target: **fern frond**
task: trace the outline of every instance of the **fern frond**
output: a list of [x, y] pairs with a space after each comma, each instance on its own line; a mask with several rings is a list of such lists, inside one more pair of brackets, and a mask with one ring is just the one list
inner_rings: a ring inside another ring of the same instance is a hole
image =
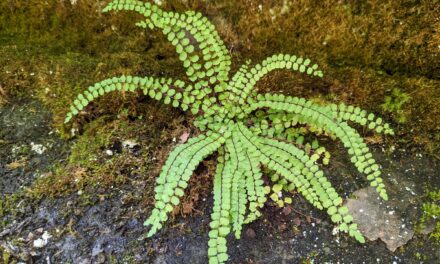
[[162, 169], [161, 173], [156, 181], [155, 194], [155, 207], [152, 212], [150, 217], [145, 221], [144, 225], [151, 225], [148, 237], [153, 235], [162, 227], [162, 223], [168, 219], [167, 214], [172, 211], [174, 205], [179, 204], [179, 198], [183, 195], [189, 179], [196, 167], [204, 158], [217, 150], [222, 144], [222, 140], [221, 136], [215, 133], [211, 133], [207, 135], [202, 135], [191, 139], [186, 143], [179, 146], [172, 151]]
[[248, 144], [253, 146], [258, 151], [261, 158], [261, 162], [284, 177], [293, 184], [308, 201], [318, 208], [323, 209], [323, 207], [327, 209], [327, 213], [331, 216], [331, 220], [339, 225], [340, 229], [344, 231], [349, 231], [350, 236], [354, 237], [361, 242], [365, 242], [362, 234], [357, 230], [357, 226], [351, 223], [353, 219], [348, 213], [348, 209], [342, 205], [342, 199], [324, 176], [318, 165], [311, 160], [303, 151], [291, 145], [271, 139], [258, 138], [252, 135], [252, 132], [246, 130], [245, 126], [239, 126], [239, 130]]
[[232, 166], [232, 175], [231, 196], [231, 210], [230, 210], [232, 225], [232, 231], [234, 231], [237, 240], [240, 236], [246, 210], [247, 200], [246, 191], [245, 176], [245, 172], [241, 164], [243, 160], [246, 150], [244, 146], [237, 140], [239, 139], [234, 136], [235, 132], [230, 139], [226, 141], [225, 145], [229, 153]]
[[[317, 163], [310, 158], [305, 152], [297, 148], [293, 145], [289, 145], [285, 143], [271, 139], [263, 138], [260, 144], [263, 146], [263, 150], [273, 155], [270, 160], [276, 160], [280, 163], [280, 159], [284, 158], [297, 169], [302, 169], [301, 174], [310, 182], [310, 186], [305, 186], [306, 188], [310, 187], [314, 189], [312, 193], [316, 193], [323, 208], [328, 208], [331, 206], [338, 206], [342, 203], [342, 199], [338, 196], [328, 180], [324, 176]], [[298, 188], [301, 189], [302, 185]]]
[[231, 159], [224, 147], [219, 149], [218, 163], [214, 179], [214, 201], [213, 212], [211, 216], [210, 228], [208, 246], [208, 255], [210, 264], [223, 263], [228, 261], [226, 236], [230, 233], [231, 227], [230, 214], [231, 198], [230, 194], [232, 181]]
[[307, 119], [300, 115], [293, 113], [289, 113], [281, 111], [273, 111], [275, 110], [263, 111], [260, 110], [255, 113], [255, 117], [250, 120], [252, 125], [248, 128], [255, 134], [260, 136], [277, 139], [277, 140], [286, 141], [302, 149], [315, 160], [322, 159], [323, 165], [328, 165], [331, 154], [327, 151], [325, 147], [320, 145], [319, 141], [316, 139], [310, 142], [304, 139], [304, 136], [312, 133], [318, 136], [329, 136], [322, 127], [307, 123]]
[[334, 104], [331, 104], [331, 108], [333, 113], [337, 116], [340, 121], [342, 120], [356, 123], [376, 132], [377, 133], [381, 133], [385, 134], [394, 135], [394, 131], [390, 127], [388, 123], [383, 122], [382, 118], [376, 116], [372, 113], [367, 113], [367, 111], [363, 110], [358, 107], [355, 107], [351, 105], [346, 105], [342, 103], [338, 105]]
[[128, 76], [123, 75], [123, 76], [106, 79], [91, 86], [86, 90], [78, 95], [70, 107], [70, 111], [66, 116], [65, 123], [69, 122], [72, 118], [85, 108], [89, 103], [106, 94], [111, 92], [118, 91], [134, 92], [140, 90], [146, 95], [157, 100], [162, 100], [166, 104], [172, 104], [173, 107], [180, 107], [185, 110], [192, 106], [196, 99], [190, 94], [183, 89], [188, 86], [186, 83], [180, 80], [174, 80], [170, 78], [163, 78]]
[[[312, 133], [318, 136], [325, 135], [326, 133], [322, 127], [316, 126], [309, 124], [307, 119], [303, 116], [297, 114], [280, 111], [268, 110], [270, 111], [257, 111], [254, 118], [250, 119], [251, 125], [250, 129], [252, 132], [265, 137], [276, 138], [283, 140], [294, 141], [298, 140], [298, 145], [303, 145], [304, 141], [299, 139], [309, 133]], [[317, 141], [313, 141], [313, 149], [317, 149], [319, 145]]]
[[[227, 81], [231, 63], [229, 52], [215, 29], [214, 25], [205, 17], [201, 13], [190, 11], [180, 14], [176, 12], [166, 12], [162, 10], [156, 5], [146, 2], [131, 0], [114, 0], [107, 5], [104, 11], [117, 10], [128, 10], [135, 11], [147, 18], [143, 21], [139, 22], [136, 25], [143, 28], [149, 27], [150, 29], [159, 28], [175, 48], [186, 70], [186, 74], [191, 81], [198, 83], [194, 87], [200, 86], [210, 90], [209, 85], [214, 83]], [[216, 86], [217, 91], [221, 90], [225, 87], [224, 83]], [[198, 43], [196, 47], [190, 36]]]
[[329, 132], [333, 134], [342, 141], [348, 152], [351, 157], [351, 161], [361, 173], [365, 173], [370, 182], [371, 186], [375, 187], [378, 192], [383, 199], [387, 200], [388, 198], [382, 178], [380, 178], [380, 169], [373, 158], [368, 148], [360, 135], [345, 122], [338, 122], [337, 117], [328, 107], [323, 107], [305, 99], [275, 94], [267, 94], [263, 95], [258, 95], [257, 100], [251, 103], [251, 109], [265, 108], [294, 113], [304, 116], [311, 124], [322, 127]]
[[[312, 185], [314, 189], [314, 193], [320, 194], [318, 196], [320, 204], [316, 204], [316, 206], [321, 207], [327, 208], [332, 204], [328, 204], [329, 200], [329, 195], [335, 193], [330, 188], [331, 186], [327, 179], [323, 176], [323, 172], [319, 168], [315, 161], [314, 161], [302, 150], [298, 148], [293, 145], [288, 144], [268, 138], [262, 138], [260, 143], [267, 152], [265, 153], [270, 153], [274, 155], [270, 160], [275, 160], [275, 157], [277, 157], [279, 163], [285, 159], [285, 163], [291, 164], [297, 169], [302, 170], [300, 172], [305, 179], [310, 181], [311, 187]], [[321, 193], [324, 189], [326, 193]], [[331, 193], [327, 193], [330, 189]], [[272, 155], [266, 155], [270, 157]]]
[[266, 200], [266, 194], [264, 188], [264, 182], [262, 178], [262, 173], [259, 167], [259, 163], [257, 155], [248, 151], [247, 150], [244, 154], [243, 162], [242, 163], [245, 174], [246, 182], [246, 192], [248, 203], [248, 213], [245, 218], [244, 223], [250, 223], [257, 219], [257, 218], [261, 216], [259, 209], [263, 207]]
[[[307, 188], [312, 184], [303, 176], [308, 174], [307, 173], [303, 173], [302, 168], [304, 167], [301, 162], [297, 159], [289, 156], [285, 156], [281, 157], [281, 160], [273, 160], [271, 155], [279, 154], [272, 151], [274, 150], [268, 148], [261, 144], [262, 139], [253, 135], [251, 131], [247, 130], [244, 126], [239, 126], [239, 130], [242, 137], [241, 137], [245, 144], [250, 146], [254, 149], [253, 152], [257, 152], [260, 158], [260, 162], [265, 165], [269, 168], [286, 177], [287, 180], [295, 185], [300, 190], [307, 200], [315, 206], [321, 209], [323, 208], [321, 203], [316, 193], [312, 190]], [[304, 186], [304, 189], [299, 187]]]
[[228, 89], [233, 92], [234, 95], [229, 95], [228, 100], [234, 100], [242, 104], [247, 101], [248, 96], [252, 93], [255, 95], [254, 87], [259, 80], [274, 70], [282, 69], [286, 69], [321, 77], [323, 76], [322, 71], [318, 70], [318, 64], [310, 65], [311, 61], [295, 55], [285, 54], [279, 54], [267, 58], [246, 72], [236, 77], [239, 79], [232, 85], [228, 86]]
[[228, 86], [227, 85], [227, 90], [219, 94], [219, 100], [222, 102], [230, 101], [234, 102], [238, 102], [238, 104], [224, 103], [225, 109], [231, 113], [243, 113], [242, 107], [245, 106], [245, 100], [239, 97], [241, 88], [243, 84], [247, 82], [246, 75], [248, 72], [250, 61], [245, 63], [247, 64], [242, 65], [239, 69], [234, 75], [231, 79]]

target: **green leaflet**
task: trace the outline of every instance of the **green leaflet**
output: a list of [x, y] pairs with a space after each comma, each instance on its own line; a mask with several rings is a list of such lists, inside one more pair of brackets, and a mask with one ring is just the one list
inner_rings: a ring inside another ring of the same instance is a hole
[[[179, 202], [196, 167], [208, 156], [217, 153], [217, 165], [214, 177], [213, 191], [214, 201], [211, 219], [208, 246], [209, 263], [225, 263], [228, 259], [226, 238], [232, 231], [239, 239], [243, 225], [258, 219], [268, 196], [281, 207], [293, 201], [291, 197], [282, 198], [295, 189], [317, 208], [326, 211], [330, 220], [337, 224], [340, 231], [347, 233], [361, 243], [365, 241], [340, 197], [322, 171], [320, 166], [329, 164], [330, 154], [313, 136], [318, 135], [340, 140], [348, 151], [351, 161], [359, 171], [365, 174], [384, 200], [388, 198], [379, 167], [362, 138], [349, 124], [356, 123], [378, 133], [393, 135], [393, 129], [380, 118], [357, 107], [343, 104], [322, 105], [307, 99], [276, 94], [258, 94], [255, 86], [260, 79], [275, 70], [282, 69], [296, 71], [321, 78], [324, 74], [309, 59], [287, 54], [276, 54], [252, 66], [249, 60], [229, 79], [231, 60], [228, 50], [211, 22], [200, 13], [189, 11], [182, 13], [164, 11], [156, 4], [134, 0], [113, 0], [105, 7], [104, 12], [127, 10], [143, 15], [144, 19], [135, 25], [149, 30], [159, 29], [174, 47], [186, 73], [185, 80], [174, 80], [170, 78], [123, 76], [106, 79], [91, 86], [73, 99], [65, 118], [66, 123], [81, 112], [87, 111], [87, 106], [101, 96], [114, 91], [121, 93], [140, 91], [146, 96], [192, 113], [196, 117], [194, 124], [203, 133], [175, 147], [168, 157], [156, 181], [155, 192], [155, 205], [145, 224], [151, 226], [147, 236], [153, 236], [168, 219], [168, 215]], [[265, 186], [261, 165], [269, 169], [272, 186]]]

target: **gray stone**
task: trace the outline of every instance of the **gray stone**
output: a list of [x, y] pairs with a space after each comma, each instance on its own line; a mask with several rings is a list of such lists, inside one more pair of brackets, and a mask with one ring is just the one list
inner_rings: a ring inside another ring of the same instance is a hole
[[414, 230], [407, 227], [402, 216], [397, 212], [399, 211], [390, 208], [378, 195], [374, 188], [370, 187], [353, 192], [357, 199], [347, 199], [346, 204], [354, 219], [354, 222], [358, 224], [358, 228], [366, 238], [372, 241], [380, 238], [386, 245], [389, 250], [393, 252], [399, 247], [406, 244], [414, 235]]

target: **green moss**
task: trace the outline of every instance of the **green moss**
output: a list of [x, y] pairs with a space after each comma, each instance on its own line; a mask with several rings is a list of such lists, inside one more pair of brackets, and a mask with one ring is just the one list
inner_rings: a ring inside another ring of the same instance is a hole
[[392, 114], [398, 123], [405, 123], [407, 118], [407, 115], [403, 107], [404, 104], [411, 100], [411, 98], [409, 94], [403, 92], [398, 88], [394, 88], [391, 93], [390, 95], [385, 96], [385, 98], [384, 102], [381, 106], [383, 110]]
[[2, 15], [0, 19], [0, 30], [4, 35], [18, 38], [27, 39], [32, 49], [44, 49], [53, 53], [68, 50], [76, 50], [81, 49], [85, 51], [95, 51], [104, 45], [111, 47], [116, 43], [99, 43], [111, 30], [110, 24], [115, 23], [127, 30], [127, 27], [134, 28], [116, 16], [105, 17], [97, 12], [106, 1], [96, 1], [92, 2], [80, 1], [73, 5], [68, 1], [64, 1], [50, 0], [46, 1], [32, 0], [25, 1], [17, 0], [3, 1], [0, 4], [0, 11]]
[[17, 209], [16, 205], [17, 203], [25, 198], [24, 192], [20, 191], [10, 195], [7, 195], [1, 199], [0, 200], [0, 229], [1, 229], [9, 224], [10, 223], [6, 220], [13, 216], [15, 216], [19, 213], [15, 210]]
[[[94, 186], [99, 182], [105, 180], [99, 175], [111, 174], [112, 166], [111, 167], [112, 157], [104, 166], [102, 163], [104, 149], [109, 145], [114, 133], [119, 127], [113, 122], [106, 122], [106, 117], [101, 117], [89, 123], [85, 127], [85, 133], [76, 140], [73, 145], [68, 160], [67, 164], [59, 164], [53, 169], [52, 173], [44, 177], [38, 179], [31, 188], [30, 192], [34, 198], [46, 196], [53, 196], [70, 193], [74, 191], [81, 190], [87, 186]], [[85, 193], [82, 200], [84, 204], [89, 204], [90, 197]], [[110, 181], [114, 180], [114, 176], [109, 176], [106, 180]]]
[[434, 221], [435, 226], [433, 231], [429, 236], [435, 243], [440, 245], [440, 220], [439, 222], [440, 216], [440, 190], [435, 191], [428, 192], [428, 202], [424, 203], [422, 209], [423, 207], [423, 213], [419, 223], [418, 229], [425, 228], [427, 223]]
[[419, 252], [417, 252], [413, 255], [415, 256], [417, 260], [424, 261], [428, 259], [428, 255], [427, 257], [426, 255]]
[[[438, 89], [440, 85], [437, 58], [438, 48], [440, 44], [440, 33], [436, 29], [440, 24], [429, 22], [435, 20], [436, 14], [433, 8], [436, 3], [431, 1], [410, 2], [406, 1], [385, 1], [380, 5], [373, 5], [367, 1], [343, 2], [337, 4], [308, 1], [284, 5], [285, 1], [265, 2], [250, 6], [244, 1], [234, 1], [227, 4], [220, 1], [216, 6], [224, 16], [216, 21], [236, 55], [253, 58], [254, 63], [274, 52], [293, 53], [314, 58], [327, 75], [322, 83], [304, 78], [287, 78], [288, 73], [277, 73], [267, 77], [259, 86], [267, 91], [280, 90], [294, 94], [307, 95], [320, 93], [326, 95], [333, 94], [336, 100], [358, 105], [378, 113], [383, 111], [381, 106], [385, 99], [394, 88], [399, 87], [402, 93], [411, 96], [411, 100], [403, 104], [401, 114], [405, 116], [407, 122], [403, 125], [396, 125], [398, 134], [405, 134], [405, 141], [424, 145], [430, 153], [440, 153], [440, 142], [431, 136], [439, 132], [440, 114], [439, 109], [440, 99]], [[391, 117], [398, 119], [402, 116], [390, 113]]]
[[[149, 165], [151, 161], [150, 152], [145, 150], [160, 148], [160, 142], [171, 137], [180, 136], [186, 128], [182, 127], [180, 113], [167, 112], [166, 107], [161, 107], [156, 103], [137, 105], [140, 107], [122, 108], [116, 116], [104, 115], [87, 123], [80, 129], [82, 134], [76, 131], [77, 137], [73, 143], [70, 154], [66, 163], [55, 165], [52, 172], [38, 179], [29, 189], [29, 193], [35, 200], [46, 196], [53, 197], [64, 195], [81, 190], [80, 201], [83, 205], [96, 203], [95, 189], [99, 187], [105, 188], [125, 183], [132, 174], [142, 175], [147, 181], [155, 178], [157, 171], [149, 170]], [[139, 142], [144, 150], [137, 156], [132, 155], [128, 149], [122, 148], [120, 153], [114, 151], [113, 155], [107, 155], [105, 151], [111, 149], [115, 142], [121, 142], [125, 139], [134, 139]], [[152, 119], [147, 114], [157, 110], [156, 118]], [[169, 126], [173, 133], [164, 130], [164, 126]], [[159, 151], [155, 153], [161, 160], [163, 154]], [[134, 121], [130, 121], [135, 115], [138, 119]]]
[[[328, 76], [321, 82], [302, 77], [290, 78], [289, 73], [276, 73], [269, 76], [259, 85], [262, 89], [271, 91], [282, 90], [291, 94], [332, 96], [336, 100], [354, 104], [377, 112], [390, 111], [390, 116], [401, 122], [405, 117], [407, 122], [397, 129], [407, 136], [407, 141], [425, 145], [430, 153], [440, 152], [440, 141], [434, 135], [438, 134], [440, 119], [439, 94], [436, 88], [440, 85], [436, 54], [440, 44], [439, 22], [435, 22], [435, 1], [410, 2], [386, 1], [380, 5], [373, 5], [365, 1], [334, 4], [326, 4], [310, 1], [299, 3], [280, 1], [264, 1], [259, 5], [249, 5], [246, 0], [191, 3], [167, 0], [169, 7], [181, 10], [196, 9], [211, 17], [231, 51], [234, 60], [239, 65], [246, 58], [252, 58], [254, 64], [273, 52], [291, 53], [307, 56], [313, 55], [313, 60], [318, 62]], [[68, 1], [25, 1], [13, 0], [0, 2], [0, 11], [4, 14], [0, 19], [0, 64], [4, 65], [0, 73], [1, 85], [10, 100], [26, 97], [32, 94], [45, 103], [54, 114], [55, 126], [68, 138], [70, 128], [64, 130], [62, 121], [71, 97], [89, 85], [110, 76], [122, 74], [176, 76], [182, 76], [183, 67], [179, 67], [173, 50], [157, 32], [147, 34], [131, 25], [136, 16], [129, 13], [103, 15], [97, 11], [108, 1], [78, 1], [74, 6]], [[135, 102], [135, 95], [130, 103], [124, 104], [115, 94], [98, 101], [100, 109], [107, 113], [115, 114]], [[391, 98], [391, 105], [403, 101], [391, 93], [397, 86], [403, 95], [408, 94], [412, 99], [402, 104], [401, 111], [384, 105], [387, 96]], [[86, 117], [95, 111], [88, 107], [85, 112]]]
[[0, 247], [0, 253], [2, 253], [2, 257], [3, 263], [4, 263], [8, 264], [10, 260], [11, 256], [7, 251], [2, 251]]
[[68, 159], [69, 164], [75, 166], [79, 166], [90, 169], [96, 169], [99, 165], [98, 158], [101, 154], [105, 147], [109, 145], [110, 139], [112, 135], [112, 127], [105, 123], [105, 118], [99, 118], [90, 123], [85, 126], [85, 133], [79, 137], [77, 141], [73, 144], [71, 152]]

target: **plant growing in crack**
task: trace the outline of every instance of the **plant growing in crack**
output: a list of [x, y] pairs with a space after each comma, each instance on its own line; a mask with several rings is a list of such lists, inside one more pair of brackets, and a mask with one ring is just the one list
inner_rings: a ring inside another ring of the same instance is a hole
[[362, 138], [347, 122], [357, 123], [379, 133], [394, 134], [391, 128], [379, 118], [357, 107], [340, 104], [321, 105], [305, 99], [277, 94], [259, 94], [254, 85], [264, 76], [275, 70], [284, 69], [296, 71], [318, 77], [324, 76], [317, 66], [308, 59], [286, 54], [274, 55], [253, 66], [249, 62], [244, 65], [230, 78], [231, 56], [212, 23], [200, 13], [189, 11], [181, 13], [163, 11], [156, 5], [133, 0], [113, 0], [107, 6], [103, 12], [114, 10], [129, 10], [137, 12], [146, 17], [136, 24], [140, 28], [160, 29], [175, 48], [186, 70], [186, 77], [182, 80], [167, 78], [121, 76], [104, 80], [93, 85], [75, 99], [66, 118], [65, 123], [85, 108], [91, 101], [111, 91], [141, 91], [152, 98], [193, 113], [196, 117], [194, 125], [205, 133], [190, 139], [186, 143], [178, 145], [170, 154], [157, 179], [155, 190], [155, 206], [144, 225], [151, 226], [147, 236], [155, 235], [184, 194], [189, 179], [199, 163], [209, 155], [218, 153], [213, 189], [214, 201], [209, 233], [208, 254], [210, 263], [223, 263], [228, 260], [226, 238], [232, 231], [238, 239], [244, 224], [252, 222], [259, 217], [269, 191], [262, 178], [261, 165], [277, 174], [273, 190], [277, 192], [296, 189], [315, 207], [326, 211], [338, 228], [363, 243], [364, 239], [340, 197], [318, 165], [322, 147], [314, 146], [321, 151], [304, 151], [300, 133], [292, 133], [292, 129], [301, 126], [316, 134], [325, 134], [342, 141], [358, 171], [364, 173], [383, 199], [388, 200], [379, 168]]

